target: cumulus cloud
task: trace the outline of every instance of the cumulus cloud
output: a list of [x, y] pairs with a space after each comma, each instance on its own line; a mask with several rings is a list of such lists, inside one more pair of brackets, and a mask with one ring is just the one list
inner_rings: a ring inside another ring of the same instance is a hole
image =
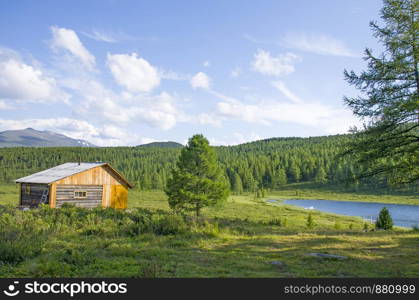
[[160, 84], [160, 77], [156, 68], [143, 58], [139, 57], [137, 53], [132, 53], [131, 55], [127, 54], [114, 54], [116, 55], [108, 54], [107, 57], [107, 63], [116, 82], [131, 92], [149, 92], [155, 88]]
[[329, 36], [322, 34], [315, 34], [297, 33], [292, 34], [287, 34], [282, 40], [281, 44], [287, 47], [322, 55], [345, 56], [352, 57], [356, 56], [343, 42], [339, 40]]
[[56, 26], [52, 26], [51, 29], [53, 37], [51, 42], [51, 46], [56, 52], [60, 49], [67, 51], [72, 55], [81, 61], [83, 65], [90, 69], [93, 69], [95, 65], [95, 58], [83, 45], [77, 35], [73, 30], [64, 28], [60, 28]]
[[210, 66], [210, 62], [208, 61], [204, 61], [203, 64], [204, 67], [209, 67]]
[[119, 94], [103, 86], [101, 82], [92, 79], [87, 81], [81, 81], [73, 80], [68, 82], [68, 88], [72, 88], [82, 100], [79, 106], [74, 108], [74, 112], [79, 115], [100, 120], [105, 120], [117, 124], [127, 125], [131, 122], [135, 122], [139, 124], [145, 124], [151, 127], [158, 128], [165, 130], [169, 129], [176, 125], [180, 112], [177, 106], [178, 99], [166, 92], [154, 95], [146, 94], [132, 94], [125, 92]]
[[199, 72], [193, 76], [190, 81], [190, 83], [193, 89], [201, 88], [204, 89], [209, 89], [211, 80], [206, 74], [202, 72]]
[[45, 75], [41, 69], [27, 64], [21, 61], [19, 57], [15, 55], [11, 55], [5, 51], [0, 50], [0, 98], [7, 100], [16, 101], [43, 102], [52, 102], [57, 101], [68, 102], [69, 97], [70, 96], [60, 90], [55, 79]]
[[265, 75], [276, 76], [286, 75], [291, 73], [295, 71], [294, 64], [301, 61], [300, 57], [292, 53], [279, 54], [276, 57], [271, 55], [268, 51], [263, 50], [259, 49], [254, 56], [254, 59], [252, 63], [253, 70], [261, 73]]

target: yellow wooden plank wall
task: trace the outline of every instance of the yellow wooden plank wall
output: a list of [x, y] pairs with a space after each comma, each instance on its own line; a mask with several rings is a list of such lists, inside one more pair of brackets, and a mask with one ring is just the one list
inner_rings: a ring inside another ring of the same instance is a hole
[[120, 180], [118, 176], [114, 175], [110, 168], [108, 168], [105, 166], [99, 166], [89, 170], [67, 177], [55, 182], [51, 186], [50, 197], [50, 206], [55, 208], [56, 202], [56, 185], [103, 185], [102, 207], [111, 207], [112, 187], [115, 186], [123, 186], [127, 191], [127, 188], [123, 181]]
[[56, 206], [56, 183], [52, 183], [49, 188], [50, 188], [49, 195], [49, 204], [51, 208], [55, 208]]
[[89, 170], [70, 176], [55, 182], [57, 184], [65, 184], [82, 185], [80, 184], [89, 185], [101, 185], [105, 184], [116, 185], [124, 185], [122, 181], [120, 181], [118, 177], [114, 175], [104, 166], [99, 166]]

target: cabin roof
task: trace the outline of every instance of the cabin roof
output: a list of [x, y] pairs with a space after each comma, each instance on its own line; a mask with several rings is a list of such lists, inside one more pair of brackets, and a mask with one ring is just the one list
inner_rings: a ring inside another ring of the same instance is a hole
[[126, 184], [130, 187], [132, 186], [123, 176], [114, 169], [107, 163], [103, 162], [98, 162], [94, 163], [65, 163], [52, 168], [41, 171], [15, 180], [16, 183], [30, 183], [49, 184], [64, 178], [80, 173], [99, 166], [108, 166], [110, 170]]

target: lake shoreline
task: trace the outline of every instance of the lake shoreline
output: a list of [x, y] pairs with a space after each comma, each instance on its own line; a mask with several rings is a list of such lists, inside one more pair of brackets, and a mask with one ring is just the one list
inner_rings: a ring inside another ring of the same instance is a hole
[[412, 205], [419, 206], [419, 196], [413, 195], [409, 196], [395, 195], [372, 195], [353, 193], [328, 193], [316, 190], [308, 191], [298, 191], [298, 192], [286, 190], [282, 191], [278, 190], [279, 191], [273, 191], [267, 195], [264, 199], [288, 200], [291, 199], [314, 200], [344, 201], [388, 204], [397, 204]]
[[266, 203], [275, 205], [276, 204], [289, 205], [307, 210], [315, 210], [324, 213], [330, 213], [345, 216], [359, 217], [366, 221], [370, 220], [375, 221], [378, 216], [379, 212], [383, 207], [387, 207], [392, 214], [393, 218], [394, 226], [406, 228], [419, 227], [419, 207], [415, 205], [396, 203], [398, 204], [374, 202], [365, 202], [349, 201], [339, 200], [341, 201], [318, 199], [295, 199], [265, 199]]

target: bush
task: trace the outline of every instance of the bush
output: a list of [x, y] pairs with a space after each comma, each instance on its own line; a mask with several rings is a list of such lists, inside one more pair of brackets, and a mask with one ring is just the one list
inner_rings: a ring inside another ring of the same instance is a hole
[[160, 235], [165, 235], [176, 234], [181, 233], [186, 231], [186, 225], [183, 218], [181, 216], [173, 214], [169, 214], [167, 215], [154, 215], [152, 218], [153, 226], [153, 230], [155, 234]]
[[33, 217], [30, 213], [23, 212], [14, 210], [9, 213], [4, 213], [0, 215], [0, 262], [12, 264], [19, 263], [28, 258], [33, 257], [40, 253], [47, 236], [50, 226], [41, 220]]
[[307, 228], [310, 229], [314, 228], [315, 225], [313, 217], [311, 211], [308, 215], [306, 225]]
[[379, 216], [375, 224], [377, 229], [391, 230], [393, 226], [393, 222], [389, 212], [387, 208], [385, 207], [383, 207], [380, 212], [379, 215]]
[[335, 222], [334, 226], [335, 230], [341, 230], [342, 226], [341, 223], [337, 222]]
[[281, 219], [279, 218], [275, 218], [270, 220], [266, 223], [269, 225], [283, 226], [283, 223]]

